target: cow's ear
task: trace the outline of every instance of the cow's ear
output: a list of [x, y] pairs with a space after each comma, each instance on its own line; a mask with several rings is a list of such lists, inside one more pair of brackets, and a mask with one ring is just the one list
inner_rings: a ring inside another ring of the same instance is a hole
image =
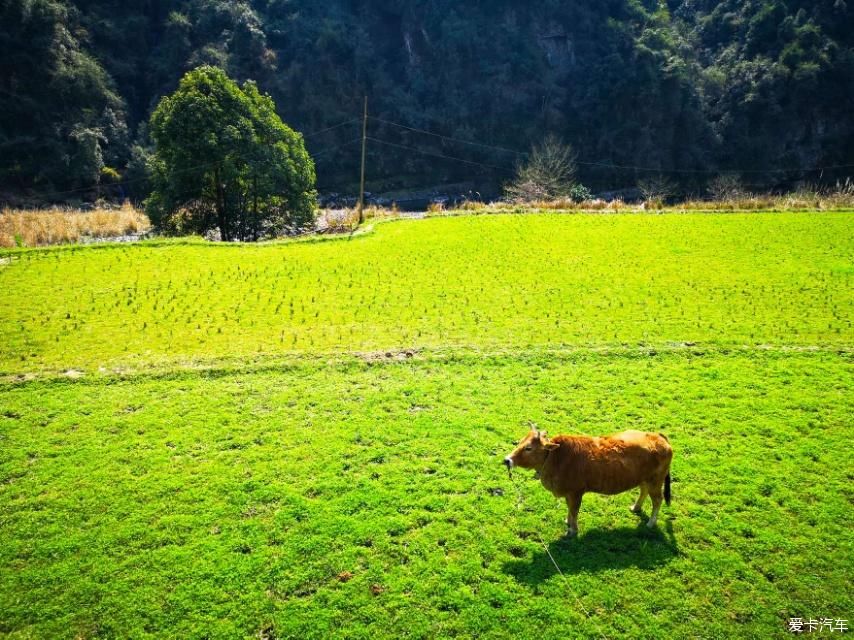
[[551, 451], [558, 448], [559, 444], [552, 442], [548, 442], [544, 444], [544, 448], [549, 451]]

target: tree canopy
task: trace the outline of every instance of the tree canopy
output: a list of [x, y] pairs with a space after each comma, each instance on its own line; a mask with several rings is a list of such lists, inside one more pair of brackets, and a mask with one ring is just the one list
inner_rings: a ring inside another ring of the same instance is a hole
[[[722, 172], [740, 173], [748, 185], [773, 186], [799, 180], [832, 181], [851, 173], [851, 167], [810, 171], [806, 169], [854, 164], [854, 122], [848, 114], [854, 90], [854, 7], [852, 0], [603, 0], [596, 3], [505, 0], [475, 2], [396, 0], [165, 0], [124, 4], [109, 0], [1, 0], [0, 11], [0, 188], [49, 190], [87, 187], [104, 164], [127, 177], [150, 142], [145, 124], [161, 96], [173, 91], [184, 73], [203, 64], [219, 67], [241, 83], [251, 79], [276, 101], [280, 115], [300, 131], [317, 132], [359, 117], [363, 96], [371, 98], [370, 136], [432, 155], [392, 146], [374, 146], [369, 154], [369, 188], [379, 190], [463, 180], [499, 183], [511, 178], [519, 157], [498, 149], [459, 145], [447, 137], [523, 151], [552, 134], [572, 145], [579, 157], [579, 181], [598, 189], [633, 185], [650, 174], [663, 175], [690, 189]], [[311, 137], [310, 151], [317, 153], [322, 189], [354, 192], [358, 176], [357, 122]], [[387, 124], [399, 123], [447, 136], [441, 139]], [[443, 160], [436, 155], [451, 155], [480, 165]]]
[[150, 134], [155, 146], [151, 162], [153, 189], [145, 207], [155, 225], [164, 230], [189, 231], [202, 233], [217, 228], [223, 240], [256, 240], [263, 235], [276, 235], [304, 227], [313, 220], [315, 204], [315, 178], [314, 165], [306, 150], [301, 136], [285, 125], [277, 114], [271, 97], [261, 94], [254, 82], [248, 81], [241, 88], [219, 68], [203, 66], [186, 74], [175, 93], [162, 99], [151, 117]]

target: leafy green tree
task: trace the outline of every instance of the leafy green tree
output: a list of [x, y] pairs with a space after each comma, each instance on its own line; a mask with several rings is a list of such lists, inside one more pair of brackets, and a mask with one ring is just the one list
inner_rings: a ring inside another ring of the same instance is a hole
[[316, 204], [314, 164], [305, 148], [302, 136], [285, 125], [278, 116], [271, 98], [260, 93], [253, 81], [240, 87], [218, 68], [203, 66], [186, 74], [175, 93], [162, 99], [151, 118], [149, 132], [156, 146], [151, 162], [153, 191], [146, 203], [146, 209], [155, 225], [165, 231], [189, 231], [203, 233], [218, 227], [223, 240], [256, 240], [263, 236], [276, 235], [304, 228], [312, 223]]

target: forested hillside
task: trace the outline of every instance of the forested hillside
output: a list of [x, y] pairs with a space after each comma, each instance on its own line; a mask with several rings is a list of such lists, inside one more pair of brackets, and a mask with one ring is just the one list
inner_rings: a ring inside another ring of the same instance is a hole
[[[854, 163], [854, 8], [848, 0], [601, 0], [597, 2], [482, 0], [463, 3], [446, 0], [259, 0], [227, 2], [223, 0], [0, 0], [0, 190], [6, 193], [54, 193], [121, 181], [127, 194], [143, 198], [148, 119], [160, 97], [174, 90], [185, 71], [205, 63], [221, 66], [237, 81], [252, 79], [274, 98], [283, 120], [306, 135], [346, 122], [343, 126], [308, 137], [309, 150], [316, 155], [320, 189], [351, 190], [355, 179], [363, 95], [369, 96], [371, 113], [371, 142], [370, 179], [375, 189], [386, 189], [467, 180], [478, 186], [503, 181], [520, 157], [510, 151], [463, 144], [391, 125], [389, 121], [463, 140], [523, 151], [550, 132], [571, 143], [579, 153], [581, 179], [595, 189], [630, 186], [649, 173], [663, 173], [688, 188], [698, 189], [717, 171], [735, 171], [750, 185], [774, 187], [800, 180], [831, 181], [851, 173], [852, 168], [832, 168]], [[441, 159], [441, 155], [470, 160], [473, 164]]]

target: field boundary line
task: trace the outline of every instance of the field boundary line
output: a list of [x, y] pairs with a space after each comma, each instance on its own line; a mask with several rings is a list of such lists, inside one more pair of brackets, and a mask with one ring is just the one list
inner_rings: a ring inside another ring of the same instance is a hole
[[99, 383], [114, 380], [155, 379], [195, 376], [223, 376], [330, 367], [344, 368], [398, 365], [404, 364], [455, 363], [543, 359], [560, 362], [599, 356], [619, 358], [689, 357], [699, 358], [713, 356], [734, 357], [752, 354], [783, 356], [794, 354], [839, 356], [854, 359], [854, 345], [842, 344], [812, 345], [734, 345], [686, 342], [629, 346], [617, 345], [583, 345], [559, 347], [479, 348], [463, 345], [456, 347], [422, 347], [316, 352], [300, 352], [256, 354], [225, 358], [176, 360], [145, 363], [106, 363], [90, 368], [77, 364], [59, 367], [44, 367], [32, 370], [0, 371], [0, 385], [18, 385], [37, 382]]

